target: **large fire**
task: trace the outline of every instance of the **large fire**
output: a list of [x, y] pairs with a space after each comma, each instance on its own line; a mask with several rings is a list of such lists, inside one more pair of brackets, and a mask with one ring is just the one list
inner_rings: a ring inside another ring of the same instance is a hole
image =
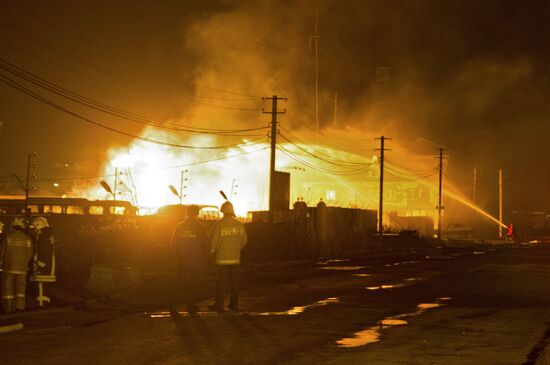
[[[238, 146], [220, 150], [204, 150], [177, 148], [136, 140], [126, 147], [110, 149], [103, 171], [105, 180], [114, 189], [116, 172], [116, 191], [117, 199], [130, 201], [140, 209], [141, 214], [153, 213], [162, 205], [179, 204], [180, 200], [169, 188], [171, 184], [181, 196], [183, 204], [219, 205], [223, 201], [218, 191], [223, 190], [233, 203], [237, 213], [242, 216], [248, 211], [266, 208], [267, 177], [269, 152], [265, 143], [250, 143], [245, 140]], [[174, 141], [175, 135], [151, 128], [144, 131], [143, 136], [157, 140]], [[211, 136], [190, 137], [185, 143], [192, 145], [216, 145], [216, 138]], [[104, 191], [99, 185], [91, 188], [86, 194], [89, 198], [100, 199], [113, 199], [112, 195]]]
[[[126, 147], [111, 149], [103, 169], [104, 181], [115, 189], [117, 199], [130, 201], [139, 208], [141, 214], [154, 214], [159, 207], [171, 204], [186, 204], [219, 205], [224, 201], [218, 191], [223, 190], [232, 202], [238, 215], [245, 216], [248, 211], [268, 209], [269, 141], [258, 142], [242, 139], [238, 145], [226, 149], [212, 150], [177, 148], [136, 140]], [[291, 173], [290, 200], [304, 199], [310, 206], [322, 199], [329, 205], [335, 206], [377, 209], [378, 197], [379, 161], [371, 153], [362, 155], [319, 144], [292, 143], [284, 140], [278, 144], [276, 169]], [[384, 202], [386, 212], [396, 212], [398, 216], [427, 216], [436, 217], [437, 175], [433, 156], [416, 156], [398, 146], [393, 146], [392, 155], [386, 162], [387, 172]], [[150, 128], [143, 131], [143, 137], [161, 141], [167, 141], [196, 146], [212, 146], [221, 143], [217, 137], [211, 136], [190, 137], [184, 141], [174, 134]], [[459, 201], [493, 220], [490, 216], [473, 205], [451, 184], [446, 183], [445, 195]], [[84, 193], [89, 199], [113, 199], [112, 195], [96, 184]], [[339, 161], [339, 165], [335, 167], [331, 161]], [[320, 161], [312, 155], [321, 156]], [[336, 170], [343, 173], [329, 173]]]
[[[257, 143], [244, 140], [236, 147], [218, 150], [182, 149], [136, 140], [126, 147], [111, 149], [103, 169], [104, 180], [114, 189], [116, 179], [116, 193], [117, 199], [130, 201], [140, 209], [141, 214], [154, 213], [161, 205], [178, 204], [181, 200], [168, 186], [173, 186], [177, 193], [181, 195], [183, 204], [219, 205], [224, 201], [218, 191], [223, 190], [232, 202], [238, 215], [245, 216], [248, 211], [268, 209], [269, 141]], [[340, 176], [332, 176], [313, 170], [291, 157], [293, 152], [306, 162], [311, 160], [311, 156], [304, 156], [302, 151], [295, 145], [287, 143], [280, 143], [281, 150], [277, 151], [276, 169], [291, 173], [291, 201], [304, 197], [310, 204], [315, 204], [322, 198], [326, 198], [326, 189], [331, 189], [332, 184], [347, 185], [350, 189], [359, 190], [353, 183]], [[177, 137], [170, 133], [151, 128], [143, 131], [143, 137], [172, 142]], [[323, 146], [315, 146], [316, 149], [341, 160], [351, 160], [358, 158], [353, 154]], [[112, 199], [113, 197], [98, 184], [94, 184], [85, 194], [90, 199]], [[220, 144], [216, 137], [208, 136], [188, 138], [185, 143], [189, 145], [202, 146]], [[361, 207], [374, 206], [375, 197], [367, 197], [359, 193], [359, 198]], [[353, 195], [352, 202], [339, 200], [339, 204], [347, 206], [357, 202], [357, 196]], [[327, 185], [321, 188], [318, 183]]]

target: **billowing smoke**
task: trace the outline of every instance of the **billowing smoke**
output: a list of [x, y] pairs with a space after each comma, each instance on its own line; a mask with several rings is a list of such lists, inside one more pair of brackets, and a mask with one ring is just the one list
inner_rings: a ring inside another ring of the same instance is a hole
[[[212, 128], [236, 128], [267, 125], [271, 116], [261, 114], [262, 107], [269, 111], [270, 104], [259, 97], [275, 95], [289, 98], [283, 105], [288, 114], [280, 116], [281, 125], [302, 136], [305, 142], [317, 142], [345, 149], [370, 159], [376, 146], [375, 137], [383, 134], [393, 138], [388, 147], [410, 151], [393, 160], [404, 166], [419, 155], [432, 156], [440, 145], [448, 149], [448, 176], [469, 196], [472, 168], [478, 166], [479, 180], [478, 195], [480, 203], [494, 212], [498, 169], [505, 170], [505, 210], [518, 209], [550, 210], [550, 198], [547, 193], [550, 171], [546, 167], [550, 79], [547, 21], [550, 6], [547, 2], [487, 1], [408, 1], [384, 0], [362, 1], [310, 0], [296, 1], [242, 1], [165, 2], [157, 4], [141, 0], [127, 2], [83, 4], [49, 2], [6, 6], [7, 16], [16, 26], [58, 48], [68, 50], [86, 62], [76, 63], [49, 47], [38, 46], [12, 29], [2, 34], [2, 55], [14, 62], [80, 93], [162, 121]], [[107, 159], [109, 148], [129, 145], [133, 140], [94, 129], [35, 103], [26, 108], [3, 108], [2, 112], [4, 147], [20, 151], [47, 151], [56, 156], [69, 155], [93, 161]], [[319, 122], [324, 138], [315, 135], [315, 49], [314, 28], [318, 3], [318, 56]], [[139, 136], [144, 126], [95, 114], [90, 117]], [[7, 105], [25, 105], [29, 100], [2, 85]], [[215, 143], [234, 142], [218, 136]], [[9, 44], [17, 44], [22, 50], [9, 48]], [[94, 131], [94, 140], [83, 138]], [[434, 164], [426, 160], [424, 169]], [[182, 144], [190, 138], [182, 135]]]
[[[548, 91], [548, 67], [544, 62], [546, 50], [534, 47], [548, 37], [537, 30], [544, 25], [543, 5], [496, 1], [482, 3], [418, 1], [410, 2], [379, 1], [359, 2], [319, 1], [319, 74], [320, 125], [324, 128], [353, 128], [360, 137], [356, 143], [347, 143], [347, 149], [374, 148], [373, 137], [383, 134], [394, 138], [392, 143], [410, 147], [411, 153], [435, 153], [435, 148], [442, 146], [448, 149], [450, 168], [456, 181], [470, 181], [474, 165], [481, 171], [479, 188], [485, 204], [495, 204], [497, 169], [504, 168], [507, 186], [506, 203], [520, 209], [538, 206], [540, 210], [550, 206], [544, 190], [550, 177], [547, 169], [541, 169], [547, 151], [544, 141]], [[280, 118], [282, 122], [295, 129], [315, 128], [315, 61], [311, 37], [314, 31], [316, 2], [241, 1], [225, 8], [209, 17], [195, 21], [187, 27], [185, 48], [197, 55], [199, 60], [194, 69], [197, 83], [224, 85], [238, 91], [268, 96], [272, 94], [288, 97], [288, 116]], [[526, 196], [522, 187], [526, 175], [533, 176], [532, 196]], [[417, 149], [419, 138], [433, 142], [430, 148]], [[469, 194], [471, 186], [464, 186], [465, 194]]]

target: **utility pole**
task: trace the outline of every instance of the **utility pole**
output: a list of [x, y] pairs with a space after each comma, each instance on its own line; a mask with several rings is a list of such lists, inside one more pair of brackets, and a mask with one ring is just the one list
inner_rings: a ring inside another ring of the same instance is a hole
[[476, 203], [477, 197], [477, 168], [478, 167], [474, 166], [473, 171], [473, 189], [472, 200], [475, 206]]
[[263, 111], [263, 113], [270, 114], [272, 115], [271, 128], [271, 136], [270, 140], [271, 144], [270, 163], [269, 188], [269, 222], [273, 222], [273, 215], [275, 200], [275, 188], [274, 184], [275, 172], [276, 146], [276, 137], [278, 132], [277, 125], [277, 114], [284, 114], [287, 110], [279, 111], [277, 104], [278, 100], [286, 100], [286, 98], [280, 98], [275, 95], [274, 94], [271, 98], [267, 97], [262, 99], [272, 101], [272, 108], [270, 112]]
[[183, 170], [181, 171], [180, 184], [180, 188], [179, 197], [180, 205], [182, 205], [183, 199], [183, 197], [187, 196], [184, 193], [183, 195], [183, 190], [187, 188], [187, 186], [183, 183], [188, 180], [184, 175], [189, 171], [187, 170]]
[[338, 128], [337, 108], [338, 104], [338, 93], [339, 92], [335, 91], [334, 102], [334, 108], [333, 121], [335, 128]]
[[502, 216], [503, 208], [503, 204], [502, 197], [503, 193], [502, 178], [503, 177], [502, 173], [502, 169], [499, 169], [499, 179], [498, 183], [499, 189], [499, 221], [501, 224], [499, 224], [498, 230], [499, 238], [502, 238], [503, 235], [502, 230], [502, 223], [503, 215]]
[[384, 136], [379, 137], [381, 138], [376, 138], [376, 140], [380, 140], [381, 145], [379, 149], [375, 149], [375, 151], [380, 151], [380, 172], [379, 195], [379, 207], [378, 228], [378, 233], [381, 239], [383, 232], [383, 192], [384, 170], [384, 152], [391, 150], [384, 148], [385, 140], [390, 140], [392, 139]]
[[[319, 5], [319, 1], [317, 0], [316, 3], [315, 24], [314, 27], [314, 35], [310, 37], [310, 42], [314, 40], [315, 64], [315, 109], [316, 131], [316, 138], [318, 138], [319, 130], [319, 113], [318, 90], [318, 42], [319, 38], [318, 31], [318, 21]], [[311, 47], [311, 42], [310, 45]]]
[[118, 167], [115, 167], [114, 187], [113, 188], [113, 200], [115, 201], [117, 200], [116, 196], [117, 192], [118, 180]]
[[[473, 171], [473, 182], [472, 197], [472, 201], [474, 205], [477, 205], [477, 168], [478, 167], [474, 166]], [[473, 214], [472, 227], [475, 233], [475, 228], [477, 221], [477, 214]]]
[[442, 223], [442, 209], [445, 209], [442, 205], [442, 188], [443, 166], [443, 157], [444, 159], [443, 153], [444, 149], [443, 148], [439, 148], [439, 184], [438, 201], [438, 205], [437, 207], [438, 211], [438, 215], [437, 234], [438, 240], [441, 240], [442, 236]]
[[28, 219], [29, 217], [27, 212], [28, 206], [30, 185], [31, 163], [32, 155], [28, 153], [27, 160], [26, 180], [25, 191], [25, 196], [24, 213], [26, 218]]

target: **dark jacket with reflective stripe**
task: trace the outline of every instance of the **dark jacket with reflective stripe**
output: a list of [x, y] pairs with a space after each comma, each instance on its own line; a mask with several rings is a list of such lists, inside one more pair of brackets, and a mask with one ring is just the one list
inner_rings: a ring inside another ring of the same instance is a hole
[[38, 235], [35, 243], [36, 249], [36, 258], [37, 262], [36, 275], [53, 275], [52, 267], [53, 261], [55, 240], [50, 227], [45, 227]]
[[31, 238], [23, 232], [18, 230], [12, 229], [0, 244], [0, 261], [3, 272], [15, 274], [26, 274], [31, 260], [33, 256], [33, 247]]
[[211, 251], [214, 255], [216, 264], [221, 265], [236, 265], [240, 263], [240, 252], [247, 243], [247, 235], [243, 224], [233, 217], [225, 217], [216, 222], [212, 229], [210, 236]]
[[196, 219], [187, 219], [186, 221], [178, 223], [174, 229], [172, 235], [172, 246], [175, 248], [178, 260], [178, 270], [187, 269], [203, 269], [208, 265], [209, 259], [209, 251], [207, 231], [204, 225]]

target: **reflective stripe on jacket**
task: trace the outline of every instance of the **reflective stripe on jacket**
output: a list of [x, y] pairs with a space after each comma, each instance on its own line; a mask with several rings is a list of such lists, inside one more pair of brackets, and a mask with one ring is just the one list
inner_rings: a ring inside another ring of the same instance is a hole
[[243, 224], [233, 217], [224, 217], [213, 225], [210, 237], [211, 251], [214, 255], [216, 264], [221, 265], [235, 265], [240, 263], [240, 252], [247, 243], [247, 235]]
[[11, 230], [0, 244], [0, 254], [1, 256], [0, 261], [2, 264], [2, 270], [6, 273], [19, 274], [26, 275], [30, 262], [33, 256], [33, 247], [31, 238], [26, 234], [18, 230]]

